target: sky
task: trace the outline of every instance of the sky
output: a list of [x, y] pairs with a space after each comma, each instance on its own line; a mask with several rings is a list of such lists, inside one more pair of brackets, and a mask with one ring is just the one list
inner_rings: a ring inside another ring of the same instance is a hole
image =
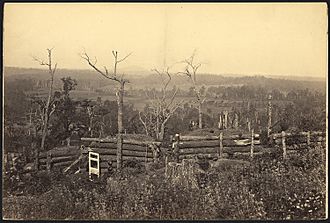
[[326, 77], [327, 73], [327, 7], [325, 3], [315, 3], [233, 4], [211, 4], [193, 3], [187, 4], [171, 3], [167, 4], [117, 3], [86, 3], [82, 4], [48, 3], [40, 4], [6, 3], [4, 10], [4, 66], [35, 68], [41, 67], [33, 58], [47, 59], [46, 48], [53, 48], [53, 61], [58, 62], [58, 68], [79, 69], [91, 69], [79, 55], [84, 51], [92, 58], [96, 57], [100, 68], [106, 66], [110, 69], [113, 63], [112, 50], [117, 50], [120, 57], [133, 53], [117, 69], [150, 70], [154, 68], [161, 70], [168, 65], [174, 72], [182, 69], [179, 62], [190, 56], [195, 50], [195, 61], [202, 63], [200, 73], [228, 74], [302, 76]]

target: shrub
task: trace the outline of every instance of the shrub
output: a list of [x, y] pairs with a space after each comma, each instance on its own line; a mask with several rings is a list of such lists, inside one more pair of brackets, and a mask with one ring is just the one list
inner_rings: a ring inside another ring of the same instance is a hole
[[[193, 168], [193, 171], [182, 170], [182, 174], [175, 175], [175, 180], [165, 177], [164, 168], [160, 165], [153, 164], [144, 171], [142, 167], [135, 163], [130, 163], [120, 172], [115, 172], [106, 178], [90, 181], [86, 175], [81, 174], [66, 176], [59, 172], [50, 174], [40, 173], [33, 175], [25, 183], [27, 196], [8, 197], [4, 199], [3, 216], [18, 219], [96, 219], [100, 220], [119, 219], [190, 219], [194, 220], [223, 219], [319, 219], [325, 217], [326, 176], [325, 169], [325, 148], [317, 147], [307, 151], [302, 151], [289, 159], [285, 160], [280, 156], [270, 154], [254, 158], [252, 162], [233, 160], [220, 159], [211, 165], [208, 160], [201, 160], [188, 168]], [[193, 177], [196, 181], [191, 181]]]

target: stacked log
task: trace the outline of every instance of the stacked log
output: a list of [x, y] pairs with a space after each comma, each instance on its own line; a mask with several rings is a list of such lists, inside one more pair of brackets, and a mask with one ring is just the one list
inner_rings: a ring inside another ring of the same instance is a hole
[[179, 159], [190, 159], [202, 157], [205, 158], [218, 158], [225, 155], [235, 155], [235, 153], [245, 153], [249, 155], [251, 154], [251, 146], [253, 147], [253, 151], [257, 153], [262, 152], [262, 148], [260, 145], [259, 134], [247, 134], [237, 135], [223, 136], [223, 133], [218, 136], [181, 136], [179, 146]]
[[[83, 151], [87, 155], [88, 151], [96, 152], [100, 154], [100, 166], [101, 174], [106, 172], [110, 169], [116, 167], [117, 155], [117, 143], [116, 139], [110, 138], [112, 139], [87, 138], [83, 138], [80, 140], [89, 142], [89, 146]], [[123, 148], [122, 152], [123, 158], [124, 163], [129, 161], [146, 162], [151, 162], [155, 161], [155, 152], [151, 147], [156, 147], [160, 145], [160, 142], [146, 141], [142, 141], [127, 139], [123, 139]]]
[[[326, 138], [325, 137], [325, 132], [309, 132], [311, 133], [305, 132], [301, 132], [299, 133], [294, 133], [296, 134], [290, 133], [285, 133], [286, 141], [286, 145], [289, 146], [296, 145], [294, 144], [305, 146], [310, 143], [313, 144], [311, 143], [325, 142]], [[277, 134], [273, 134], [273, 137], [275, 144], [281, 146], [282, 144], [282, 134], [281, 134], [275, 133]]]
[[69, 165], [75, 160], [78, 158], [81, 152], [79, 148], [79, 146], [65, 146], [67, 147], [55, 148], [53, 150], [40, 152], [39, 155], [39, 165], [40, 169], [44, 170], [51, 171], [51, 169], [55, 167], [61, 169]]

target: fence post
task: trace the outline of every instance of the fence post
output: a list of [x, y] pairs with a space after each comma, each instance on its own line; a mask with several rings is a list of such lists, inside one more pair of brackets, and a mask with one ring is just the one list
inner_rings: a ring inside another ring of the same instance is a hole
[[166, 155], [165, 160], [165, 175], [167, 178], [168, 174], [168, 155]]
[[152, 149], [153, 155], [153, 162], [156, 163], [159, 161], [159, 151], [160, 153], [159, 148], [157, 145], [153, 144], [149, 145], [148, 147]]
[[227, 129], [228, 127], [228, 111], [226, 111], [228, 110], [224, 111], [224, 129]]
[[235, 113], [234, 118], [234, 128], [237, 129], [238, 129], [239, 123], [239, 119], [238, 121], [239, 118], [237, 113]]
[[40, 157], [39, 158], [40, 155], [39, 148], [37, 148], [37, 151], [36, 151], [34, 163], [35, 169], [36, 170], [38, 171], [40, 168], [40, 159], [39, 161]]
[[223, 155], [223, 132], [220, 132], [219, 139], [219, 145], [218, 158], [221, 158]]
[[219, 115], [219, 119], [218, 128], [221, 129], [222, 129], [222, 124], [223, 126], [222, 121], [222, 114]]
[[145, 163], [146, 165], [147, 161], [148, 156], [147, 158], [148, 149], [148, 145], [144, 146], [146, 147], [145, 154]]
[[308, 131], [307, 134], [307, 145], [309, 149], [310, 146], [310, 131]]
[[117, 155], [116, 159], [117, 163], [117, 170], [121, 170], [122, 166], [122, 158], [123, 142], [123, 137], [122, 133], [119, 133], [117, 137], [118, 137], [117, 140]]
[[48, 151], [47, 154], [47, 164], [46, 162], [47, 167], [47, 171], [50, 172], [51, 170], [51, 166], [52, 162], [51, 158], [52, 160], [52, 155], [51, 151]]
[[254, 129], [252, 129], [251, 132], [251, 149], [250, 154], [251, 158], [253, 158], [254, 148]]
[[282, 141], [283, 155], [283, 159], [286, 159], [287, 155], [286, 148], [286, 142], [285, 133], [286, 132], [282, 131]]
[[181, 135], [177, 134], [175, 136], [175, 141], [172, 145], [173, 150], [176, 162], [179, 162], [179, 150], [180, 136]]

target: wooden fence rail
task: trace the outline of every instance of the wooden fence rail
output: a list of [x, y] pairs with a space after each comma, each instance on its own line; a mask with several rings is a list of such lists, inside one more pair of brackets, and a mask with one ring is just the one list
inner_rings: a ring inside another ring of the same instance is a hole
[[[184, 159], [191, 159], [196, 157], [215, 158], [220, 158], [228, 156], [233, 157], [253, 157], [267, 152], [275, 151], [274, 148], [263, 148], [260, 142], [260, 135], [254, 133], [253, 128], [249, 134], [225, 136], [222, 132], [217, 136], [178, 136], [172, 145], [172, 149], [177, 155], [177, 161]], [[65, 150], [41, 152], [39, 157], [40, 163], [40, 169], [51, 171], [54, 167], [63, 168], [67, 171], [72, 166], [82, 162], [84, 156], [86, 160], [89, 151], [95, 152], [100, 154], [100, 164], [101, 172], [105, 172], [111, 167], [116, 167], [117, 149], [116, 139], [81, 138], [82, 145], [89, 145], [84, 148], [84, 146], [80, 149], [76, 146], [67, 146]], [[325, 144], [325, 132], [301, 132], [297, 134], [282, 132], [271, 135], [271, 139], [273, 140], [275, 147], [282, 147], [283, 155], [285, 159], [292, 149], [292, 145], [298, 144], [301, 146], [309, 147], [314, 144]], [[160, 150], [160, 142], [148, 141], [143, 141], [123, 139], [123, 160], [126, 161], [134, 160], [142, 162], [154, 162], [158, 159]]]
[[[124, 139], [123, 144], [122, 157], [123, 161], [133, 161], [133, 160], [141, 162], [154, 162], [158, 160], [160, 150], [160, 146], [161, 142], [141, 140]], [[116, 139], [83, 138], [81, 140], [85, 142], [89, 142], [90, 144], [84, 152], [86, 154], [90, 151], [100, 154], [100, 164], [101, 172], [106, 172], [110, 166], [115, 167], [117, 159], [117, 148]]]
[[[219, 158], [227, 155], [235, 157], [236, 156], [249, 156], [253, 159], [254, 155], [259, 155], [275, 151], [274, 149], [264, 149], [260, 142], [260, 138], [259, 134], [255, 134], [253, 128], [250, 135], [245, 134], [239, 135], [224, 136], [221, 132], [219, 136], [181, 136], [178, 134], [176, 139], [173, 143], [173, 152], [177, 146], [179, 160], [196, 157], [214, 158], [218, 157]], [[296, 134], [290, 133], [282, 132], [271, 135], [275, 146], [282, 146], [283, 156], [286, 159], [288, 151], [292, 145], [297, 144], [300, 146], [309, 146], [314, 143], [325, 143], [325, 132], [301, 132]]]
[[279, 146], [282, 147], [283, 153], [283, 158], [285, 159], [287, 158], [287, 154], [291, 152], [293, 150], [298, 147], [298, 148], [301, 147], [310, 148], [311, 145], [316, 144], [321, 145], [325, 145], [326, 139], [326, 133], [324, 132], [307, 132], [291, 133], [287, 133], [283, 131], [282, 131], [280, 135], [278, 133], [271, 136], [274, 141], [275, 146]]
[[252, 158], [254, 152], [260, 152], [262, 148], [260, 145], [260, 134], [254, 134], [253, 129], [250, 135], [247, 134], [237, 135], [224, 136], [222, 132], [217, 136], [181, 136], [178, 133], [176, 139], [173, 143], [172, 148], [178, 152], [177, 156], [179, 160], [195, 157], [215, 158], [216, 157], [220, 158], [226, 155], [234, 155], [235, 152], [242, 153], [248, 153]]

